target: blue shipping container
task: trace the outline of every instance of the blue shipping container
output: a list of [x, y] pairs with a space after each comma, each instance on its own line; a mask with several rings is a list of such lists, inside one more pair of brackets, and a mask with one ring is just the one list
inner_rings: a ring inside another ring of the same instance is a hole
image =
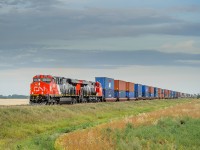
[[127, 91], [126, 93], [126, 97], [129, 98], [135, 98], [135, 92], [131, 92]]
[[142, 97], [142, 85], [140, 84], [135, 84], [135, 96], [136, 98], [141, 97]]
[[164, 89], [161, 89], [161, 93], [164, 94]]
[[115, 98], [126, 98], [126, 91], [115, 91]]
[[173, 98], [177, 97], [176, 96], [176, 92], [174, 90], [173, 92]]
[[149, 87], [145, 85], [142, 85], [142, 97], [149, 97]]
[[105, 77], [95, 77], [95, 81], [98, 82], [100, 82], [102, 86], [103, 89], [109, 89], [114, 90], [114, 79]]
[[173, 97], [172, 96], [172, 92], [170, 90], [169, 94], [169, 98]]
[[104, 98], [114, 98], [114, 90], [107, 89], [103, 89], [103, 94]]
[[153, 98], [154, 96], [154, 94], [153, 93], [149, 93], [149, 97]]
[[154, 97], [158, 97], [158, 88], [155, 87], [154, 90]]

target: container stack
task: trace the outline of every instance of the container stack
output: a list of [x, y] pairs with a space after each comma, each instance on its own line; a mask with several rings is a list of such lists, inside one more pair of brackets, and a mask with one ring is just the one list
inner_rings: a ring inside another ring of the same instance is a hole
[[134, 87], [134, 83], [130, 82], [126, 82], [126, 98], [127, 96], [128, 100], [132, 100], [135, 99], [135, 94], [134, 91], [135, 93]]
[[135, 84], [135, 97], [139, 99], [142, 99], [142, 85], [140, 84]]
[[142, 96], [144, 99], [148, 99], [149, 97], [149, 87], [145, 85], [142, 85]]
[[176, 91], [173, 91], [173, 98], [176, 98]]
[[149, 98], [152, 99], [154, 98], [154, 87], [150, 86], [149, 87]]
[[166, 88], [164, 91], [164, 97], [167, 98], [168, 98], [168, 90]]
[[158, 98], [158, 88], [156, 87], [154, 87], [154, 97], [157, 98]]
[[180, 98], [181, 96], [181, 92], [177, 92], [177, 98]]
[[161, 98], [164, 99], [164, 89], [161, 89]]
[[173, 91], [169, 90], [170, 99], [171, 98], [173, 98]]
[[95, 78], [96, 82], [97, 82], [101, 83], [103, 90], [103, 96], [105, 101], [115, 101], [114, 94], [114, 79], [105, 77], [97, 77]]
[[117, 97], [117, 100], [121, 101], [125, 101], [126, 99], [126, 82], [121, 80], [114, 80], [114, 94], [116, 99]]
[[158, 98], [161, 99], [162, 98], [161, 95], [161, 88], [158, 88]]
[[171, 98], [170, 94], [170, 90], [167, 90], [168, 96], [168, 98]]

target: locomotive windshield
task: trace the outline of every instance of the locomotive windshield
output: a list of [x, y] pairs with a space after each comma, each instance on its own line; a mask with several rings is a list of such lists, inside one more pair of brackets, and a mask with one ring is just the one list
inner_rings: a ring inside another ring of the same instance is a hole
[[33, 78], [33, 82], [39, 82], [40, 80], [40, 78]]
[[43, 82], [50, 83], [51, 81], [51, 79], [49, 78], [43, 78], [41, 79]]
[[37, 82], [42, 81], [43, 82], [50, 83], [51, 81], [51, 79], [49, 78], [35, 78], [34, 77], [33, 82]]

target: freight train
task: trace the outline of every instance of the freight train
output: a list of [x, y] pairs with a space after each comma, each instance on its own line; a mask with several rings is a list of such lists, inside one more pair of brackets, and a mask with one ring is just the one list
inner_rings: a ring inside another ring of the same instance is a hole
[[64, 77], [60, 77], [49, 75], [37, 75], [33, 77], [33, 81], [30, 85], [30, 104], [57, 104], [68, 103], [72, 104], [79, 103], [95, 102], [112, 101], [121, 101], [145, 99], [168, 99], [173, 98], [190, 97], [190, 94], [187, 94], [170, 90], [139, 84], [135, 84], [131, 82], [128, 82], [120, 80], [114, 80], [113, 78], [101, 77], [96, 77], [95, 82], [91, 81], [81, 80], [68, 78]]

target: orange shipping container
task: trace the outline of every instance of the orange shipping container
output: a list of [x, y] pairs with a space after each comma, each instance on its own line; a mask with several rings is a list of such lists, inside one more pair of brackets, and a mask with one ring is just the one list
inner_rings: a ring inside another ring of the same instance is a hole
[[149, 87], [149, 93], [154, 94], [154, 87], [150, 86]]
[[114, 80], [114, 90], [121, 91], [126, 91], [126, 82], [121, 80]]
[[164, 92], [165, 97], [168, 97], [169, 96], [168, 92], [169, 91], [165, 89]]
[[158, 88], [158, 94], [161, 94], [161, 88]]
[[126, 82], [126, 91], [134, 92], [134, 83], [128, 82]]
[[166, 90], [168, 91], [168, 96], [170, 96], [170, 90]]
[[162, 94], [160, 93], [158, 93], [158, 97], [161, 98], [162, 98]]

